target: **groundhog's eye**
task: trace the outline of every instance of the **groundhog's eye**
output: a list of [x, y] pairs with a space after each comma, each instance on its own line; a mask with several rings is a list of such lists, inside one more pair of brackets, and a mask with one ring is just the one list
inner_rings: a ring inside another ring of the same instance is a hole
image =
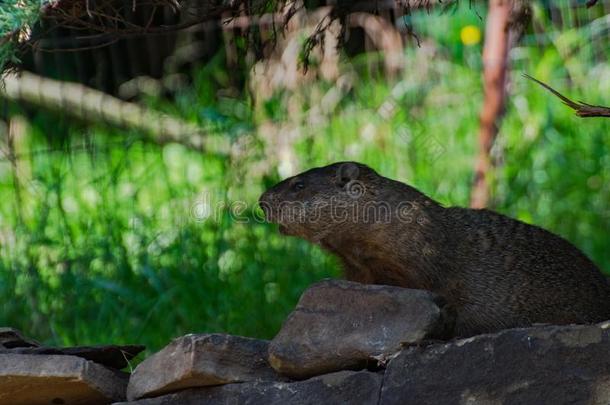
[[296, 191], [301, 190], [305, 188], [305, 186], [304, 182], [300, 181], [296, 181], [292, 186], [292, 189]]

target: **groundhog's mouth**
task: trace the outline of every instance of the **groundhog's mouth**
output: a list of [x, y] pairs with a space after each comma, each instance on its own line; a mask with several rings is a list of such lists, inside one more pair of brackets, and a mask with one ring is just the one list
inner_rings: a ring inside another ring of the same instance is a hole
[[288, 227], [284, 225], [280, 224], [279, 225], [279, 230], [280, 234], [290, 236], [291, 234], [291, 233]]

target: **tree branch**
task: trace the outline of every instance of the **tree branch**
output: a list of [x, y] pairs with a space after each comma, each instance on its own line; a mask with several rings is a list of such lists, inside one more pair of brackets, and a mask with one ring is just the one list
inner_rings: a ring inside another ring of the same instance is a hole
[[3, 86], [0, 90], [0, 97], [17, 102], [25, 102], [38, 107], [65, 113], [88, 122], [102, 122], [119, 127], [139, 130], [147, 137], [143, 138], [159, 144], [175, 142], [193, 149], [206, 151], [211, 153], [224, 154], [228, 153], [229, 147], [224, 141], [209, 136], [204, 129], [192, 123], [158, 112], [137, 104], [126, 102], [99, 91], [80, 84], [60, 81], [46, 78], [27, 72], [22, 72], [18, 74], [12, 73], [4, 75]]
[[523, 76], [537, 83], [559, 98], [562, 102], [575, 111], [577, 116], [585, 118], [596, 117], [610, 117], [610, 107], [601, 106], [588, 104], [581, 101], [576, 102], [569, 99], [548, 85], [537, 79], [524, 73]]

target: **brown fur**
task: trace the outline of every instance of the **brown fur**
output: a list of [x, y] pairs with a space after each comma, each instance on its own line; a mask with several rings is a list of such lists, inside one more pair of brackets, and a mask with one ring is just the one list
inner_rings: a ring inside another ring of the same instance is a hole
[[457, 314], [455, 335], [466, 336], [541, 323], [563, 324], [576, 323], [592, 323], [610, 319], [610, 286], [597, 267], [588, 258], [569, 242], [547, 231], [488, 210], [477, 210], [455, 207], [445, 208], [410, 186], [381, 176], [367, 166], [352, 162], [340, 162], [325, 167], [312, 169], [279, 183], [261, 196], [260, 203], [269, 221], [279, 223], [283, 233], [300, 237], [320, 245], [342, 259], [347, 279], [364, 283], [386, 284], [433, 291], [445, 298]]

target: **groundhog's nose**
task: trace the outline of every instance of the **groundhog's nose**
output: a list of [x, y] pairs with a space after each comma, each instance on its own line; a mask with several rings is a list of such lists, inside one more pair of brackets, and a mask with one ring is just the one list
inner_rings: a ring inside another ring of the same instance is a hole
[[265, 191], [259, 199], [259, 205], [263, 212], [267, 220], [272, 220], [272, 214], [274, 203], [275, 197], [273, 193], [269, 191]]

